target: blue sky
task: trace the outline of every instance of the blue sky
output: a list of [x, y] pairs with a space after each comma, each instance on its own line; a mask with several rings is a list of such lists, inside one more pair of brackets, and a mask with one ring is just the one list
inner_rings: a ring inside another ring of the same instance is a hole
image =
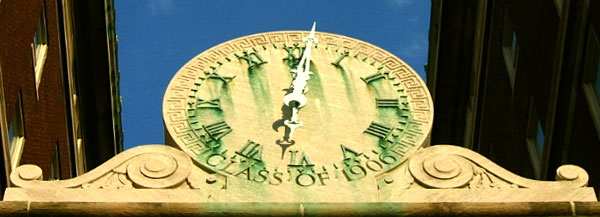
[[283, 0], [240, 1], [196, 0], [116, 0], [116, 17], [117, 23], [119, 68], [121, 75], [120, 85], [123, 102], [122, 116], [125, 149], [144, 144], [164, 144], [164, 129], [162, 119], [162, 99], [167, 86], [173, 76], [187, 61], [203, 51], [222, 42], [242, 36], [256, 33], [283, 30], [309, 30], [314, 20], [317, 22], [317, 31], [328, 32], [344, 35], [362, 40], [378, 46], [398, 56], [410, 65], [424, 78], [424, 65], [427, 59], [430, 0], [382, 0], [378, 1], [358, 0], [351, 1], [337, 0], [320, 1], [316, 0], [293, 1]]

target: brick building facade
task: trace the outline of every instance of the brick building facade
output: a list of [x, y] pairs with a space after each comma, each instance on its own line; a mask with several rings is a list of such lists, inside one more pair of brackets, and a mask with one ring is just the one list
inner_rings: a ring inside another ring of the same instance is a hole
[[427, 76], [429, 88], [433, 96], [435, 108], [434, 126], [432, 132], [432, 144], [454, 144], [470, 148], [482, 154], [501, 166], [524, 177], [545, 180], [554, 180], [559, 165], [574, 164], [583, 167], [590, 175], [589, 187], [600, 188], [600, 95], [600, 46], [598, 34], [600, 29], [600, 2], [585, 0], [504, 0], [490, 1], [468, 0], [433, 0], [430, 33], [430, 44]]
[[44, 179], [63, 179], [76, 176], [95, 167], [122, 150], [122, 134], [120, 124], [120, 102], [118, 88], [118, 74], [116, 62], [116, 39], [114, 23], [114, 9], [112, 1], [33, 0], [29, 1], [11, 0], [1, 0], [0, 5], [0, 100], [3, 152], [4, 158], [0, 181], [2, 189], [9, 185], [7, 178], [11, 170], [18, 165], [27, 164], [39, 165], [44, 170]]

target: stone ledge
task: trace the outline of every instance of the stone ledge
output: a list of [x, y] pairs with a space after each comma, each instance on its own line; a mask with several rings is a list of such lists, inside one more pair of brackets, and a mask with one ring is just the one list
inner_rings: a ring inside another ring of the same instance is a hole
[[449, 202], [437, 203], [126, 203], [104, 202], [34, 202], [28, 201], [16, 202], [2, 201], [0, 205], [0, 216], [458, 216], [592, 216], [600, 216], [600, 203], [596, 202], [514, 202], [492, 203], [453, 203]]
[[240, 177], [213, 173], [193, 164], [191, 158], [181, 151], [167, 146], [157, 145], [147, 145], [128, 150], [114, 157], [92, 171], [72, 179], [53, 181], [41, 181], [42, 169], [33, 165], [23, 165], [15, 169], [11, 174], [12, 187], [6, 190], [4, 201], [73, 202], [142, 202], [165, 203], [169, 202], [222, 203], [252, 202], [302, 203], [306, 202], [321, 203], [364, 203], [447, 202], [503, 202], [596, 201], [594, 190], [586, 185], [590, 177], [582, 168], [572, 165], [563, 165], [557, 169], [557, 181], [542, 181], [527, 179], [513, 174], [473, 151], [454, 146], [440, 145], [421, 149], [395, 169], [374, 179], [365, 178], [356, 180], [336, 179], [328, 179], [325, 185], [300, 186], [284, 182], [273, 184], [265, 179], [261, 182]]
[[[116, 202], [123, 203], [140, 202], [163, 203], [180, 203], [184, 202], [203, 203], [233, 203], [240, 202], [263, 203], [285, 203], [302, 202], [325, 203], [329, 202], [350, 203], [385, 203], [390, 202], [395, 203], [456, 202], [533, 202], [538, 201], [549, 202], [582, 201], [595, 202], [596, 198], [593, 188], [588, 187], [584, 188], [560, 188], [541, 191], [533, 189], [395, 189], [371, 195], [366, 195], [362, 192], [341, 191], [333, 192], [322, 191], [316, 196], [310, 191], [280, 191], [276, 194], [264, 195], [254, 192], [243, 192], [239, 190], [227, 191], [207, 191], [199, 189], [45, 189], [7, 188], [4, 201], [67, 202]], [[312, 195], [314, 196], [303, 198], [297, 195]]]

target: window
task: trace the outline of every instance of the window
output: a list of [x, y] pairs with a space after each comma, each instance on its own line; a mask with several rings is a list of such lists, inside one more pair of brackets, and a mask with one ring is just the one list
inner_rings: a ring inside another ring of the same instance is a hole
[[589, 30], [588, 36], [586, 48], [587, 48], [582, 77], [583, 85], [582, 83], [583, 90], [595, 126], [596, 127], [596, 131], [600, 136], [600, 44], [595, 30], [592, 25]]
[[513, 56], [513, 60], [514, 62], [514, 57], [516, 53], [517, 49], [517, 41], [516, 32], [513, 31], [511, 35], [511, 39], [510, 41], [511, 47], [510, 45], [511, 50], [510, 50]]
[[526, 143], [532, 165], [536, 178], [538, 179], [545, 178], [542, 175], [542, 171], [544, 167], [543, 163], [545, 162], [544, 159], [545, 139], [544, 126], [542, 120], [543, 120], [535, 105], [533, 94], [530, 98], [528, 118]]
[[554, 1], [559, 18], [561, 16], [564, 0], [554, 0]]
[[16, 103], [15, 108], [12, 115], [11, 120], [8, 126], [8, 150], [11, 167], [13, 169], [17, 167], [19, 163], [24, 142], [25, 138], [24, 123], [24, 119], [22, 105], [21, 95], [19, 92]]
[[33, 38], [33, 41], [31, 45], [32, 51], [33, 63], [35, 76], [36, 88], [37, 89], [41, 80], [42, 71], [46, 57], [47, 48], [48, 46], [46, 14], [45, 11], [45, 6], [42, 10]]
[[59, 180], [60, 178], [60, 166], [59, 145], [58, 142], [55, 146], [55, 149], [53, 159], [51, 164], [51, 168], [49, 176], [50, 181], [51, 180]]
[[596, 64], [595, 77], [595, 94], [598, 101], [600, 101], [600, 66], [600, 55], [598, 55], [596, 56], [596, 60], [598, 63]]
[[504, 21], [503, 34], [502, 41], [503, 49], [503, 54], [507, 71], [511, 86], [514, 90], [515, 77], [517, 68], [519, 47], [517, 34], [512, 23], [509, 12], [507, 6], [505, 10]]
[[538, 155], [538, 157], [541, 157], [543, 153], [545, 136], [544, 134], [544, 130], [540, 121], [538, 119], [537, 124], [537, 126], [535, 136], [536, 134], [535, 141], [536, 147]]

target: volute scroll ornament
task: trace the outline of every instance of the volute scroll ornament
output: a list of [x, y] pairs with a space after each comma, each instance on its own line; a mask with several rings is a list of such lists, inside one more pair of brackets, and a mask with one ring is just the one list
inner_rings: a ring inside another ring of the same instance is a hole
[[93, 189], [98, 188], [109, 189], [132, 188], [152, 188], [157, 189], [186, 187], [187, 188], [199, 188], [204, 183], [212, 184], [218, 181], [218, 179], [204, 172], [193, 165], [191, 159], [184, 153], [174, 148], [163, 145], [147, 145], [134, 148], [126, 151], [118, 155], [96, 168], [83, 175], [71, 179], [52, 181], [42, 181], [42, 171], [38, 166], [32, 165], [23, 165], [16, 168], [11, 174], [10, 179], [14, 186], [25, 188], [76, 188]]
[[417, 182], [427, 188], [445, 189], [448, 188], [542, 188], [565, 187], [585, 187], [589, 179], [587, 172], [580, 167], [573, 165], [563, 165], [557, 169], [557, 174], [556, 181], [540, 181], [523, 178], [508, 171], [497, 165], [488, 159], [468, 149], [451, 145], [437, 145], [422, 149], [416, 153], [409, 159], [408, 166], [410, 173]]

